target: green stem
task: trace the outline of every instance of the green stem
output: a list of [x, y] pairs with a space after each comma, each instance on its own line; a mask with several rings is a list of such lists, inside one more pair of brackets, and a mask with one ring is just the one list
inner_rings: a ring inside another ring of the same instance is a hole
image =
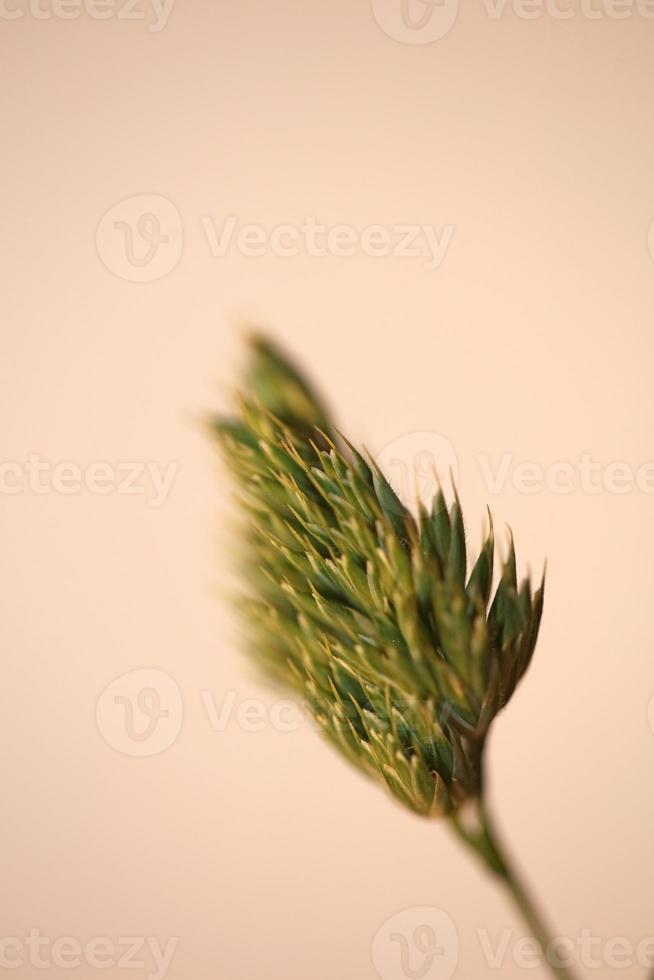
[[575, 975], [569, 968], [561, 963], [556, 953], [553, 935], [521, 878], [511, 863], [498, 837], [483, 799], [480, 797], [450, 818], [455, 831], [477, 854], [491, 872], [501, 879], [511, 895], [523, 919], [533, 936], [542, 947], [546, 962], [553, 975], [560, 980], [575, 980]]

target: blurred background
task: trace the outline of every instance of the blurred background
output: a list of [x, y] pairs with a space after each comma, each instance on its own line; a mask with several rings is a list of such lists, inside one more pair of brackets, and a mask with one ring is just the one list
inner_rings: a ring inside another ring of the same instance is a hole
[[[208, 411], [225, 409], [243, 357], [242, 325], [267, 328], [317, 379], [344, 430], [384, 461], [400, 494], [416, 495], [425, 458], [455, 469], [473, 547], [490, 504], [499, 532], [510, 521], [522, 571], [549, 563], [545, 616], [533, 667], [505, 715], [498, 718], [489, 747], [492, 802], [502, 829], [561, 934], [579, 951], [591, 935], [593, 958], [581, 975], [644, 977], [646, 952], [653, 958], [654, 668], [652, 616], [654, 267], [653, 10], [645, 0], [423, 2], [419, 0], [257, 0], [5, 0], [0, 13], [3, 130], [0, 526], [3, 622], [0, 965], [17, 977], [80, 975], [188, 980], [376, 979], [547, 976], [542, 966], [524, 963], [523, 928], [508, 901], [441, 825], [412, 818], [335, 757], [299, 712], [263, 687], [237, 653], [235, 621], [221, 593], [230, 584], [229, 485], [201, 426]], [[432, 920], [446, 954], [421, 955], [415, 931]]]

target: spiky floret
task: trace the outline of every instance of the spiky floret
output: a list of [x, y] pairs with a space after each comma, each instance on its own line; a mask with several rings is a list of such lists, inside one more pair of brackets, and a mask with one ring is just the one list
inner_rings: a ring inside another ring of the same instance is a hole
[[527, 669], [535, 647], [543, 603], [543, 583], [533, 595], [528, 577], [518, 586], [513, 538], [491, 602], [495, 542], [492, 526], [468, 575], [464, 523], [457, 495], [449, 509], [441, 489], [429, 510], [421, 505], [416, 519], [403, 505], [378, 467], [336, 432], [308, 383], [280, 352], [266, 340], [256, 337], [234, 419], [215, 418], [211, 425], [236, 480], [243, 511], [248, 585], [243, 607], [252, 654], [271, 673], [303, 698], [331, 741], [355, 766], [382, 780], [399, 800], [421, 815], [448, 813], [481, 790], [481, 756], [489, 727]]

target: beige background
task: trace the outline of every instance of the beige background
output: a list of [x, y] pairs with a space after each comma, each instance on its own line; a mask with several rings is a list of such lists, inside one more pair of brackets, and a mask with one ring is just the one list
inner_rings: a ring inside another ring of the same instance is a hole
[[[459, 979], [490, 975], [476, 931], [521, 929], [509, 904], [440, 826], [412, 819], [340, 762], [312, 732], [246, 731], [235, 709], [251, 696], [274, 702], [237, 655], [233, 620], [214, 592], [228, 578], [224, 528], [228, 487], [197, 422], [208, 409], [223, 404], [241, 355], [238, 322], [268, 325], [317, 375], [348, 432], [376, 452], [405, 433], [438, 432], [456, 449], [464, 507], [475, 542], [489, 502], [500, 527], [511, 520], [523, 568], [549, 558], [549, 590], [536, 663], [490, 740], [492, 796], [503, 827], [563, 935], [639, 940], [653, 934], [654, 735], [647, 722], [654, 681], [652, 616], [654, 497], [651, 493], [521, 492], [509, 476], [500, 493], [490, 494], [477, 459], [574, 463], [585, 453], [603, 466], [621, 460], [634, 469], [654, 459], [652, 386], [654, 269], [647, 232], [654, 213], [653, 22], [642, 15], [590, 17], [574, 4], [572, 19], [524, 19], [510, 5], [499, 19], [471, 0], [446, 37], [410, 45], [384, 32], [367, 1], [178, 0], [164, 29], [153, 33], [150, 7], [136, 7], [147, 19], [78, 19], [0, 18], [2, 121], [2, 461], [23, 466], [31, 453], [48, 462], [179, 464], [170, 494], [159, 508], [137, 494], [21, 490], [0, 495], [2, 574], [2, 936], [24, 938], [34, 928], [53, 938], [179, 937], [170, 979], [373, 980], [372, 938], [401, 909], [435, 905], [452, 917], [460, 936]], [[212, 255], [202, 223], [209, 216], [219, 230], [228, 216], [266, 228], [315, 220], [357, 228], [415, 223], [455, 229], [441, 267], [429, 271], [420, 258], [353, 256]], [[121, 751], [120, 704], [108, 740], [95, 719], [98, 700], [115, 677], [142, 668], [163, 670], [182, 693], [183, 721], [171, 715], [172, 745], [139, 758]], [[162, 269], [126, 262], [124, 230], [100, 220], [117, 202], [137, 197], [116, 220], [136, 221], [142, 195], [162, 195], [174, 208], [158, 230], [171, 236], [153, 261], [174, 267], [149, 283], [130, 280]], [[46, 976], [148, 977], [151, 962], [140, 970], [51, 967]], [[237, 703], [222, 731], [214, 731], [205, 701]], [[545, 976], [514, 964], [509, 951], [502, 977]], [[382, 980], [405, 980], [389, 950]], [[14, 977], [44, 976], [27, 962]], [[636, 962], [622, 977], [645, 976]], [[416, 439], [399, 443], [410, 458]], [[593, 976], [616, 973], [606, 962]]]

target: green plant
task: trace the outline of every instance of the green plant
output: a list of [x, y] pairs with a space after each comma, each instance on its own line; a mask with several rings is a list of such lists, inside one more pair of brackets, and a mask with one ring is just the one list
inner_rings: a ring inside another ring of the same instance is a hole
[[[534, 592], [528, 578], [518, 583], [513, 538], [493, 593], [494, 539], [492, 525], [469, 572], [463, 516], [457, 495], [449, 508], [440, 489], [428, 511], [423, 505], [415, 518], [401, 502], [379, 468], [335, 430], [322, 403], [298, 370], [266, 339], [255, 336], [233, 418], [215, 418], [211, 425], [234, 476], [243, 512], [244, 570], [248, 588], [241, 602], [251, 654], [267, 673], [303, 698], [331, 742], [358, 768], [384, 784], [397, 800], [422, 817], [446, 817], [461, 838], [508, 887], [535, 937], [547, 947], [550, 934], [498, 841], [488, 813], [484, 791], [484, 756], [487, 736], [495, 715], [507, 704], [530, 662], [536, 643], [543, 605], [543, 582]], [[569, 970], [554, 960], [550, 968], [559, 977], [572, 977]]]

